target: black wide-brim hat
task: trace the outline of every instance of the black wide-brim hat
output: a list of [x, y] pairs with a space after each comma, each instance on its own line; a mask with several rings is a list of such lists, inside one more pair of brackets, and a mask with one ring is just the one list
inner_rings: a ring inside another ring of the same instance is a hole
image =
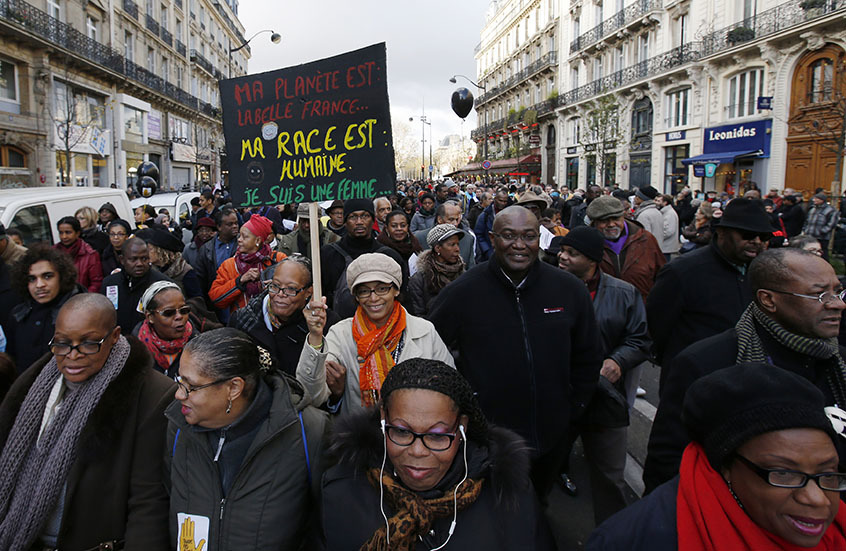
[[775, 231], [770, 222], [770, 219], [764, 208], [763, 201], [757, 199], [737, 198], [730, 201], [723, 211], [723, 214], [717, 223], [717, 227], [722, 227], [742, 230], [760, 233], [772, 233]]

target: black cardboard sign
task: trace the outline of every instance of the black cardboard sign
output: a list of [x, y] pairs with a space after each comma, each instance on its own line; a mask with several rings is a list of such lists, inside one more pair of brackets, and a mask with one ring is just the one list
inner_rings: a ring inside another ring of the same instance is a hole
[[219, 81], [230, 185], [234, 205], [243, 207], [375, 197], [392, 193], [395, 189], [396, 176], [386, 76], [386, 45], [382, 43], [310, 63], [254, 75]]

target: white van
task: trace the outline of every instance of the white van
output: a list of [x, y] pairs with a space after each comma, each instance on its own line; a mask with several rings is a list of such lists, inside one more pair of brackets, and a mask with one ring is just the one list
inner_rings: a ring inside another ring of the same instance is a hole
[[[166, 208], [170, 215], [171, 220], [179, 223], [186, 217], [190, 217], [192, 213], [191, 204], [191, 200], [202, 195], [198, 192], [164, 192], [157, 193], [150, 197], [137, 197], [130, 202], [133, 212], [137, 207], [149, 204], [155, 209], [157, 214], [161, 208]], [[190, 230], [185, 229], [182, 233], [183, 237], [183, 241], [186, 245], [191, 242], [193, 235]]]
[[38, 242], [59, 243], [57, 221], [66, 216], [74, 216], [77, 209], [88, 205], [96, 211], [107, 201], [113, 204], [119, 217], [127, 221], [135, 229], [134, 214], [126, 194], [123, 190], [111, 188], [71, 187], [44, 187], [42, 188], [23, 188], [3, 190], [0, 194], [0, 221], [8, 228], [15, 228], [21, 231], [24, 243], [28, 246]]

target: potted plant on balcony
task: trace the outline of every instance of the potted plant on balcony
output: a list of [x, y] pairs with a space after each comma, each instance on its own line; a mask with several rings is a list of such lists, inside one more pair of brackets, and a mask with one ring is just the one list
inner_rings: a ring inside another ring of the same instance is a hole
[[799, 5], [805, 12], [806, 18], [813, 18], [824, 14], [828, 0], [803, 0]]
[[731, 44], [737, 44], [754, 39], [755, 35], [755, 31], [747, 27], [741, 26], [731, 29], [727, 34], [727, 41]]

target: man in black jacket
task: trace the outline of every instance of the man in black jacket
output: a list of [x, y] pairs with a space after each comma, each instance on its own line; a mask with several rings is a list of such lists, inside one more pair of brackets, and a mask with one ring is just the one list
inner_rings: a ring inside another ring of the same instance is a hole
[[[731, 201], [727, 206], [716, 230], [716, 236], [710, 245], [681, 256], [664, 266], [657, 275], [656, 281], [647, 298], [646, 309], [650, 334], [653, 340], [653, 350], [657, 363], [662, 366], [668, 366], [677, 354], [693, 343], [726, 330], [734, 325], [753, 298], [746, 279], [747, 265], [762, 251], [773, 230], [761, 201], [739, 198]], [[661, 371], [661, 387], [666, 379], [666, 370]]]
[[143, 294], [150, 285], [157, 281], [172, 281], [153, 267], [150, 262], [146, 242], [140, 238], [134, 237], [126, 241], [122, 247], [118, 258], [122, 267], [120, 272], [107, 276], [103, 281], [101, 291], [112, 303], [117, 311], [117, 320], [123, 334], [130, 335], [136, 325], [144, 319], [144, 314], [138, 311], [138, 304]]
[[788, 239], [801, 234], [804, 225], [806, 214], [801, 205], [801, 198], [794, 195], [790, 195], [786, 194], [782, 201], [782, 205], [778, 212], [782, 222], [784, 224]]
[[[796, 248], [780, 248], [763, 252], [749, 267], [749, 278], [755, 301], [745, 311], [735, 327], [692, 345], [679, 354], [670, 365], [649, 441], [644, 473], [645, 490], [649, 491], [677, 475], [683, 451], [690, 439], [681, 422], [682, 403], [686, 392], [694, 381], [721, 368], [748, 362], [765, 362], [793, 372], [809, 380], [824, 393], [827, 404], [843, 407], [846, 402], [845, 349], [836, 344], [842, 313], [846, 308], [843, 299], [843, 287], [830, 264], [812, 253]], [[838, 437], [837, 444], [841, 462], [846, 461], [846, 440]]]
[[236, 212], [230, 208], [224, 208], [219, 211], [215, 222], [217, 229], [217, 235], [202, 245], [198, 252], [196, 270], [203, 293], [207, 295], [216, 276], [217, 269], [225, 260], [234, 256], [237, 251], [237, 240], [240, 229]]
[[[490, 236], [495, 252], [488, 262], [477, 266], [444, 288], [433, 303], [430, 318], [446, 344], [459, 352], [458, 367], [478, 393], [480, 405], [489, 420], [518, 432], [534, 448], [532, 478], [542, 499], [549, 491], [569, 446], [569, 433], [573, 422], [581, 416], [596, 387], [602, 359], [593, 307], [585, 285], [574, 276], [539, 261], [539, 221], [524, 207], [512, 206], [497, 214]], [[485, 297], [471, 308], [466, 305], [469, 296]]]

